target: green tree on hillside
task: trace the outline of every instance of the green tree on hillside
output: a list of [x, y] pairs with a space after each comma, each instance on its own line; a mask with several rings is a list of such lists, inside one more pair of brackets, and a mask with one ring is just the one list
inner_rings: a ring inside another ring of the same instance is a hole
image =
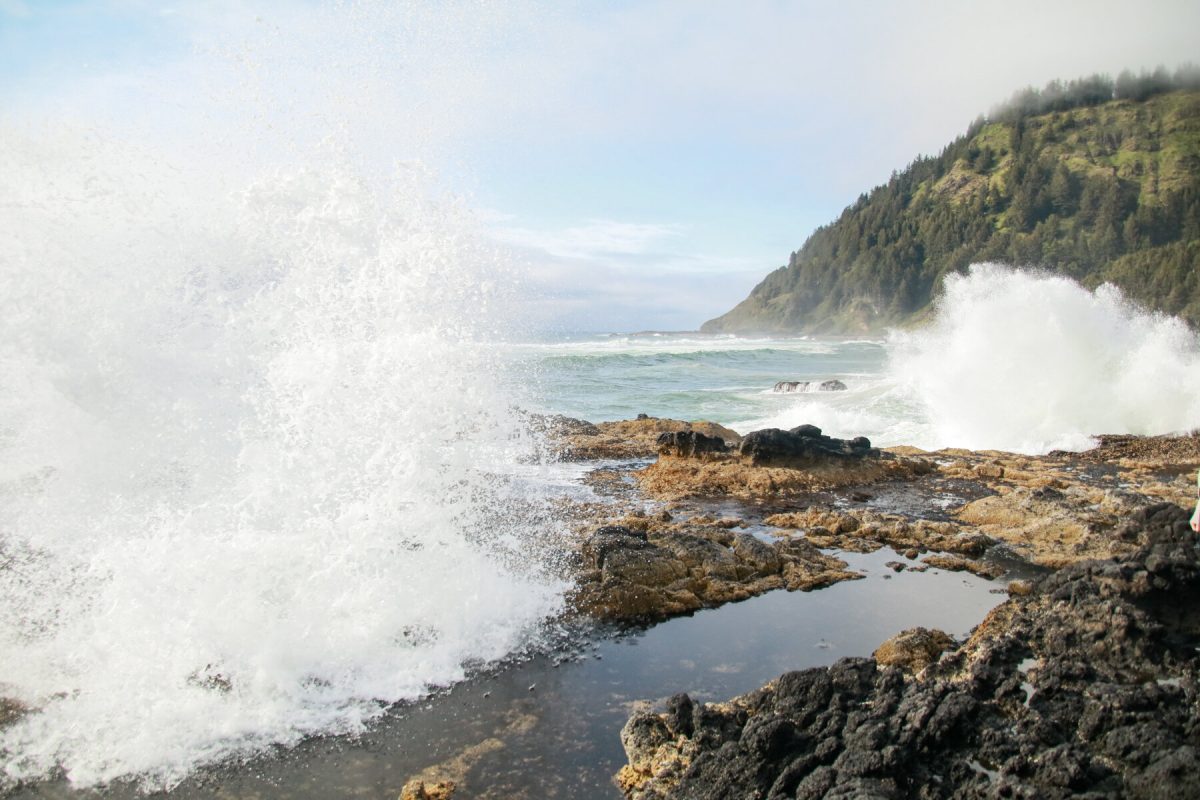
[[1091, 286], [1111, 280], [1137, 301], [1200, 325], [1200, 84], [1200, 69], [1188, 65], [1173, 72], [1123, 73], [1114, 81], [1102, 75], [1018, 92], [1008, 102], [972, 123], [967, 132], [935, 156], [921, 157], [845, 209], [835, 222], [818, 228], [782, 268], [770, 274], [733, 311], [705, 325], [706, 330], [859, 330], [906, 322], [928, 309], [945, 276], [978, 261], [994, 260], [1055, 270]]

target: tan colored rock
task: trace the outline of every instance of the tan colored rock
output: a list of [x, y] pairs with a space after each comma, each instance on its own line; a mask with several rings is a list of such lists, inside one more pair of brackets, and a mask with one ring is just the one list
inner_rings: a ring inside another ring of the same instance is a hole
[[768, 525], [784, 528], [804, 529], [818, 527], [822, 528], [833, 534], [850, 533], [859, 529], [861, 523], [859, 518], [849, 513], [844, 513], [829, 509], [819, 508], [810, 508], [803, 511], [775, 514], [768, 517], [763, 521]]
[[978, 464], [973, 469], [974, 474], [981, 477], [998, 478], [1004, 477], [1005, 469], [1003, 466], [995, 464]]
[[1004, 570], [996, 565], [965, 558], [959, 555], [949, 554], [936, 554], [927, 556], [922, 561], [928, 566], [949, 571], [965, 571], [970, 572], [981, 577], [992, 578], [998, 577], [1003, 574]]
[[[1194, 474], [1200, 463], [1200, 435], [1178, 437], [1102, 437], [1101, 447], [1087, 453], [1031, 456], [1000, 452], [947, 449], [928, 454], [913, 447], [864, 452], [861, 457], [764, 461], [755, 467], [736, 450], [662, 456], [647, 469], [609, 468], [591, 484], [608, 503], [582, 503], [575, 527], [584, 539], [587, 527], [625, 515], [620, 524], [644, 536], [661, 553], [620, 556], [605, 569], [585, 565], [581, 570], [580, 607], [601, 617], [626, 618], [630, 615], [660, 618], [784, 587], [805, 589], [859, 576], [839, 566], [824, 566], [808, 558], [765, 558], [757, 545], [739, 542], [735, 533], [754, 513], [724, 508], [710, 516], [690, 516], [716, 498], [762, 502], [786, 509], [788, 502], [811, 502], [813, 492], [833, 494], [839, 505], [788, 510], [766, 517], [778, 536], [826, 550], [870, 552], [888, 545], [912, 560], [924, 553], [939, 554], [909, 569], [964, 569], [991, 577], [998, 569], [977, 559], [992, 545], [1001, 541], [1015, 556], [1055, 568], [1084, 559], [1127, 555], [1141, 543], [1121, 529], [1118, 521], [1162, 501], [1191, 506], [1194, 502]], [[599, 425], [561, 421], [556, 424], [576, 441], [590, 440], [591, 453], [608, 456], [650, 455], [661, 433], [696, 431], [734, 441], [737, 433], [706, 424], [647, 418]], [[883, 513], [859, 505], [870, 496], [862, 488], [877, 481], [906, 482], [905, 492], [937, 503], [937, 520]], [[645, 513], [647, 496], [667, 501], [669, 512]], [[947, 509], [945, 497], [977, 498]]]
[[819, 547], [840, 549], [855, 552], [873, 552], [886, 544], [899, 552], [911, 552], [922, 549], [976, 556], [981, 554], [994, 542], [980, 532], [955, 523], [925, 520], [911, 520], [898, 516], [868, 511], [844, 512], [820, 508], [810, 508], [803, 511], [777, 514], [769, 517], [764, 522], [780, 527], [806, 530], [806, 539]]
[[657, 440], [661, 434], [685, 431], [692, 431], [720, 438], [735, 446], [742, 438], [736, 431], [709, 421], [697, 421], [693, 422], [651, 417], [599, 423], [588, 429], [579, 429], [559, 438], [557, 446], [564, 457], [575, 460], [637, 458], [652, 458], [658, 454]]
[[755, 596], [774, 589], [808, 590], [863, 576], [848, 570], [846, 563], [801, 540], [764, 542], [747, 533], [734, 534], [725, 529], [681, 524], [666, 530], [643, 533], [626, 528], [608, 526], [597, 529], [581, 546], [583, 568], [579, 571], [573, 605], [586, 614], [605, 620], [661, 619]]
[[479, 787], [468, 786], [467, 776], [483, 758], [504, 750], [510, 737], [527, 735], [538, 725], [538, 718], [515, 707], [505, 715], [504, 725], [491, 736], [462, 749], [444, 761], [429, 767], [406, 782], [400, 796], [400, 800], [449, 800], [458, 788], [463, 788], [472, 796], [480, 795]]
[[873, 657], [882, 665], [897, 666], [914, 675], [937, 661], [942, 652], [951, 649], [954, 645], [954, 640], [942, 630], [917, 627], [902, 632], [881, 644], [873, 653]]
[[455, 792], [455, 783], [451, 781], [443, 781], [428, 783], [421, 780], [411, 780], [404, 786], [400, 795], [400, 800], [449, 800]]
[[663, 715], [634, 715], [622, 729], [620, 737], [628, 762], [616, 775], [617, 785], [629, 800], [646, 800], [663, 797], [679, 782], [698, 750], [695, 742], [685, 736], [676, 733], [669, 728]]
[[1057, 568], [1085, 558], [1106, 558], [1130, 553], [1133, 547], [1107, 534], [1117, 525], [1118, 514], [1102, 509], [1103, 491], [1076, 486], [1064, 492], [1050, 489], [1032, 490], [1017, 486], [1001, 494], [977, 500], [962, 507], [955, 515], [960, 521], [972, 526], [989, 537], [1005, 542], [1019, 555], [1038, 564]]
[[1008, 584], [1007, 591], [1010, 597], [1022, 597], [1029, 596], [1033, 590], [1033, 582], [1023, 579], [1012, 581]]
[[870, 458], [861, 460], [831, 461], [804, 467], [753, 466], [735, 454], [719, 458], [699, 459], [664, 456], [636, 475], [641, 488], [653, 497], [670, 500], [692, 497], [710, 497], [723, 496], [748, 499], [768, 499], [913, 475], [914, 465], [907, 460]]

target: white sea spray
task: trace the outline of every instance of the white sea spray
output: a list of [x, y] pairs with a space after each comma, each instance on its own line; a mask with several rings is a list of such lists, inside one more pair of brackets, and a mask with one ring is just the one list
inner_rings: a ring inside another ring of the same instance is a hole
[[[293, 141], [270, 118], [270, 97], [254, 108], [223, 106], [209, 142], [163, 141], [157, 127], [51, 119], [6, 120], [0, 128], [0, 532], [0, 693], [30, 710], [0, 732], [0, 784], [62, 773], [78, 787], [134, 778], [148, 788], [171, 788], [197, 767], [319, 734], [357, 731], [389, 706], [461, 679], [469, 669], [536, 642], [542, 621], [561, 610], [563, 586], [555, 574], [554, 523], [542, 513], [535, 480], [514, 491], [509, 478], [528, 472], [537, 447], [514, 408], [512, 381], [488, 342], [511, 321], [511, 263], [479, 234], [471, 213], [417, 162], [382, 162], [355, 149], [353, 133], [336, 123], [323, 144], [313, 134], [325, 125], [286, 97], [289, 116], [310, 126]], [[335, 100], [333, 69], [314, 102]], [[255, 91], [270, 83], [272, 65], [259, 62]], [[420, 138], [395, 121], [407, 144]], [[385, 111], [355, 98], [356, 110]]]
[[912, 398], [924, 419], [926, 430], [913, 445], [1003, 449], [1033, 453], [1057, 449], [1086, 450], [1101, 433], [1161, 434], [1186, 431], [1200, 425], [1200, 341], [1180, 320], [1138, 309], [1110, 284], [1091, 292], [1065, 277], [983, 263], [973, 267], [967, 275], [949, 277], [932, 325], [912, 332], [894, 335], [890, 345], [889, 377]]

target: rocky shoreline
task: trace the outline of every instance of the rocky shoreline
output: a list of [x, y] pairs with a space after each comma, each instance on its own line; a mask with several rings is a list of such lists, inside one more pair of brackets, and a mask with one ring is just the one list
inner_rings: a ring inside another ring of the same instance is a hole
[[940, 631], [912, 630], [900, 633], [869, 657], [783, 676], [758, 691], [722, 704], [701, 704], [678, 694], [663, 712], [634, 714], [621, 735], [629, 761], [616, 780], [628, 798], [807, 797], [1157, 797], [1200, 789], [1200, 695], [1196, 680], [1200, 639], [1200, 550], [1187, 521], [1200, 454], [1200, 437], [1103, 437], [1094, 451], [1028, 456], [993, 451], [876, 449], [864, 440], [833, 440], [811, 426], [739, 436], [717, 425], [642, 418], [604, 425], [562, 424], [557, 445], [567, 456], [643, 459], [603, 470], [597, 485], [618, 497], [615, 514], [580, 533], [576, 606], [580, 613], [615, 621], [653, 621], [777, 589], [807, 590], [858, 577], [836, 554], [893, 548], [892, 570], [961, 569], [997, 579], [1011, 559], [1046, 568], [1043, 578], [1009, 584], [1008, 598], [962, 643]]
[[[564, 498], [556, 511], [575, 522], [565, 570], [573, 582], [570, 616], [633, 629], [777, 590], [810, 591], [865, 577], [861, 553], [870, 553], [874, 584], [900, 572], [963, 570], [996, 581], [996, 593], [1008, 596], [969, 634], [957, 640], [939, 629], [899, 629], [868, 658], [845, 658], [831, 666], [784, 674], [755, 691], [715, 704], [676, 693], [673, 672], [649, 702], [618, 711], [627, 763], [614, 780], [627, 798], [810, 797], [1155, 797], [1200, 795], [1200, 548], [1187, 522], [1200, 460], [1200, 433], [1170, 437], [1110, 436], [1089, 452], [1027, 456], [1009, 453], [874, 447], [864, 439], [836, 440], [812, 426], [739, 435], [721, 425], [644, 417], [597, 424], [555, 416], [535, 421], [558, 459], [580, 462], [596, 499]], [[405, 785], [405, 798], [450, 798], [474, 760], [434, 765]], [[0, 697], [0, 727], [20, 719], [29, 709]], [[728, 693], [745, 691], [790, 662], [785, 661]], [[621, 763], [616, 750], [601, 776]], [[527, 725], [505, 735], [525, 736]]]
[[629, 760], [618, 779], [628, 798], [1016, 797], [1184, 797], [1200, 795], [1200, 686], [1198, 678], [1200, 552], [1183, 508], [1163, 503], [1135, 512], [1121, 529], [1138, 547], [1129, 557], [1076, 563], [1037, 580], [1026, 593], [998, 606], [965, 643], [932, 660], [950, 639], [927, 632], [869, 658], [844, 659], [831, 667], [788, 673], [756, 692], [719, 704], [695, 704], [685, 693], [670, 699], [666, 713], [634, 715], [621, 733]]

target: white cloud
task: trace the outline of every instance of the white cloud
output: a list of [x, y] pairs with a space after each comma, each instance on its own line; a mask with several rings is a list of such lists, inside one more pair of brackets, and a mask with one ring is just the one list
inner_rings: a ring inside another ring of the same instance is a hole
[[766, 273], [763, 265], [750, 259], [725, 257], [691, 249], [687, 226], [670, 223], [649, 223], [606, 220], [588, 220], [582, 223], [551, 230], [495, 224], [488, 229], [491, 236], [511, 248], [523, 278], [525, 312], [543, 325], [567, 329], [618, 331], [641, 329], [690, 330], [728, 309], [732, 298], [741, 298]]
[[686, 229], [681, 224], [635, 223], [594, 219], [575, 226], [550, 231], [519, 227], [492, 227], [493, 234], [502, 241], [518, 246], [541, 251], [553, 256], [578, 259], [607, 260], [632, 257], [637, 258], [662, 254], [662, 247], [670, 242], [685, 237]]
[[[78, 6], [157, 17], [148, 50], [172, 40], [175, 50], [151, 64], [120, 62], [61, 76], [61, 85], [6, 89], [0, 75], [4, 114], [14, 115], [14, 97], [108, 120], [179, 146], [219, 150], [223, 161], [269, 157], [303, 160], [330, 131], [347, 136], [348, 148], [372, 170], [401, 158], [422, 157], [439, 168], [488, 171], [489, 161], [515, 167], [495, 171], [508, 186], [479, 193], [506, 212], [482, 210], [476, 216], [494, 237], [519, 250], [536, 279], [566, 298], [595, 292], [596, 308], [647, 310], [644, 325], [658, 325], [657, 311], [700, 321], [733, 305], [759, 279], [853, 198], [920, 153], [939, 149], [974, 117], [1022, 86], [1093, 72], [1176, 64], [1200, 53], [1200, 5], [1191, 0], [1135, 4], [1126, 0], [1016, 0], [991, 6], [952, 0], [836, 4], [814, 0], [657, 0], [615, 4], [521, 0], [500, 4], [469, 0], [394, 3], [273, 0], [174, 0], [167, 15], [161, 0], [84, 0]], [[18, 0], [0, 0], [0, 12], [12, 15], [40, 7]], [[569, 217], [578, 220], [549, 227], [524, 220]], [[536, 208], [568, 196], [570, 209]], [[763, 263], [763, 242], [779, 250]]]

